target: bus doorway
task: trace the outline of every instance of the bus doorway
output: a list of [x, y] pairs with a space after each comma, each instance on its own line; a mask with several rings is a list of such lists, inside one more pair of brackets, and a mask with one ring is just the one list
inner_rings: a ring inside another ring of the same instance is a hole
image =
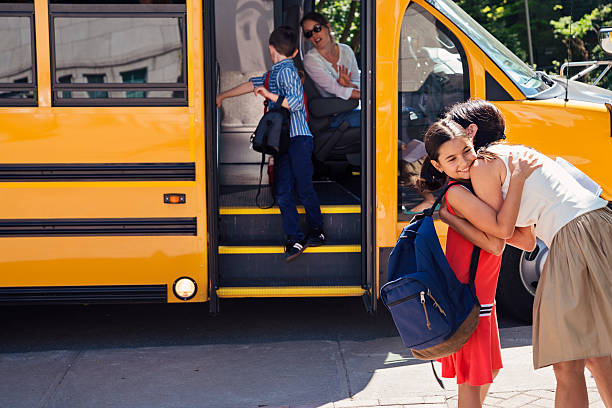
[[[249, 139], [264, 112], [263, 98], [251, 94], [225, 99], [217, 114], [216, 164], [213, 169], [217, 185], [216, 273], [212, 279], [211, 290], [218, 298], [265, 297], [363, 296], [371, 300], [373, 286], [365, 271], [362, 246], [364, 231], [362, 208], [363, 182], [361, 128], [352, 129], [352, 136], [335, 134], [346, 130], [331, 130], [323, 106], [340, 98], [321, 98], [303, 68], [302, 57], [308, 49], [298, 25], [301, 17], [315, 6], [295, 1], [218, 1], [214, 3], [218, 92], [227, 90], [264, 73], [272, 66], [268, 50], [268, 37], [276, 25], [290, 25], [300, 32], [300, 51], [294, 62], [301, 74], [308, 101], [309, 126], [314, 137], [314, 187], [319, 199], [327, 240], [323, 246], [306, 248], [305, 252], [291, 262], [285, 262], [282, 220], [270, 183], [273, 172], [268, 156], [261, 169], [262, 155], [250, 149]], [[322, 141], [329, 143], [329, 139], [352, 140], [352, 146], [331, 146], [327, 155], [316, 157]], [[305, 234], [309, 232], [304, 208], [296, 197], [301, 228]], [[216, 299], [211, 298], [211, 310], [219, 307]]]

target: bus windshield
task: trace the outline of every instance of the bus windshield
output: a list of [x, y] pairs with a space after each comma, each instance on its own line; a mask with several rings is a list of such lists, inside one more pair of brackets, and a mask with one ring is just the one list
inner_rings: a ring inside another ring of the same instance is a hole
[[522, 61], [464, 11], [452, 1], [448, 0], [426, 0], [433, 6], [441, 12], [450, 20], [454, 23], [483, 50], [487, 56], [493, 60], [501, 70], [505, 72], [511, 79], [516, 84], [526, 97], [532, 97], [550, 87], [540, 79], [535, 71]]

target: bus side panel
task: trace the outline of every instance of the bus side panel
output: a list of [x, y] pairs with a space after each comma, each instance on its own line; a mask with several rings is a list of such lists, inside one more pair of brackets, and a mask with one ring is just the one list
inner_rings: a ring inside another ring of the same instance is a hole
[[[0, 287], [106, 285], [166, 285], [168, 302], [179, 301], [172, 293], [172, 284], [177, 277], [188, 276], [197, 281], [198, 293], [191, 301], [204, 301], [208, 299], [205, 253], [205, 206], [201, 183], [203, 173], [196, 158], [199, 124], [190, 108], [6, 108], [0, 109], [0, 139], [4, 142], [0, 154], [0, 190], [4, 199], [0, 202], [0, 266], [4, 272], [0, 279]], [[169, 176], [151, 171], [149, 165], [179, 164], [182, 174]], [[138, 165], [142, 173], [134, 177], [113, 169], [116, 164]], [[39, 174], [29, 173], [31, 177], [18, 175], [14, 165], [24, 165], [42, 169]], [[164, 203], [164, 194], [185, 194], [185, 203], [174, 204]], [[96, 171], [80, 170], [82, 165], [99, 165]], [[53, 172], [54, 164], [71, 174]], [[67, 222], [73, 230], [66, 232]], [[167, 232], [168, 227], [179, 231]]]
[[195, 130], [187, 108], [92, 108], [0, 108], [0, 138], [2, 145], [0, 152], [0, 163], [123, 163], [194, 162]]
[[[127, 285], [167, 285], [169, 302], [177, 301], [172, 292], [172, 282], [179, 277], [186, 276], [196, 277], [192, 272], [195, 266], [203, 266], [205, 262], [202, 256], [199, 240], [196, 236], [177, 237], [155, 236], [130, 236], [126, 237], [43, 237], [1, 238], [0, 245], [2, 256], [0, 262], [0, 268], [3, 272], [0, 287], [72, 286], [106, 285], [110, 286]], [[192, 301], [206, 301], [206, 284], [199, 284], [203, 281], [198, 279], [198, 291]]]
[[572, 101], [566, 102], [560, 99], [543, 101], [497, 102], [495, 104], [501, 109], [506, 119], [508, 142], [522, 144], [532, 147], [554, 158], [558, 156], [564, 158], [589, 176], [602, 187], [604, 199], [612, 200], [612, 172], [609, 167], [609, 161], [612, 154], [612, 139], [610, 135], [610, 115], [604, 106], [583, 102]]

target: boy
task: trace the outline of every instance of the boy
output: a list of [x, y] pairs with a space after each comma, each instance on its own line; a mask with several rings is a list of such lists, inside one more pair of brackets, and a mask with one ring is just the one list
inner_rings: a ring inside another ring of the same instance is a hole
[[[244, 83], [217, 95], [216, 102], [219, 107], [225, 98], [237, 96], [251, 92], [264, 97], [274, 106], [280, 95], [285, 97], [281, 106], [290, 110], [290, 139], [288, 152], [275, 156], [275, 167], [277, 199], [281, 212], [283, 228], [287, 238], [285, 249], [285, 261], [290, 262], [302, 253], [306, 247], [323, 245], [326, 239], [323, 229], [323, 221], [318, 199], [312, 183], [313, 167], [311, 159], [313, 147], [313, 138], [306, 122], [306, 110], [303, 87], [292, 59], [297, 53], [297, 32], [290, 27], [282, 26], [275, 29], [269, 37], [269, 50], [273, 65], [270, 71], [268, 89], [264, 87], [266, 75], [255, 77]], [[294, 199], [294, 184], [299, 198], [306, 210], [306, 218], [311, 230], [306, 238], [299, 226], [297, 209]]]

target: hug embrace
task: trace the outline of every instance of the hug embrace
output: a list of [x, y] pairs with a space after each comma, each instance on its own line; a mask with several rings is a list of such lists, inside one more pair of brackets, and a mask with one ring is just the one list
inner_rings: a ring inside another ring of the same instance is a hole
[[495, 293], [505, 243], [529, 251], [534, 250], [537, 237], [549, 247], [549, 253], [537, 287], [533, 313], [533, 362], [536, 369], [552, 364], [557, 382], [555, 407], [588, 407], [588, 399], [585, 378], [585, 367], [591, 371], [605, 407], [612, 408], [612, 212], [606, 201], [587, 190], [552, 159], [528, 147], [504, 143], [505, 121], [500, 111], [492, 103], [475, 99], [452, 106], [446, 116], [429, 127], [424, 139], [427, 156], [420, 179], [422, 190], [433, 191], [451, 180], [470, 181], [473, 192], [461, 185], [454, 185], [446, 192], [445, 203], [440, 210], [440, 218], [449, 225], [446, 253], [449, 264], [461, 282], [467, 282], [471, 251], [474, 244], [482, 248], [475, 283], [477, 296], [485, 313], [481, 313], [477, 328], [466, 344], [457, 352], [441, 359], [443, 377], [458, 379], [459, 407], [481, 407], [489, 387], [502, 366], [501, 353], [495, 308]]

